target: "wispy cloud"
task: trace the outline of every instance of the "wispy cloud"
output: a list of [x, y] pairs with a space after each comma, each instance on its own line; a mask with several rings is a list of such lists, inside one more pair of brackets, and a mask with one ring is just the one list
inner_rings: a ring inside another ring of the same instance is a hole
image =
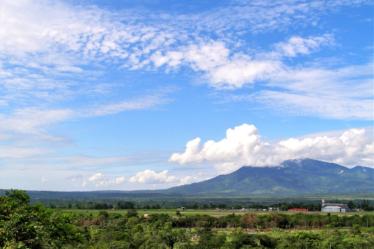
[[[290, 94], [299, 95], [298, 88], [302, 87], [316, 90], [313, 96], [306, 96], [326, 102], [334, 98], [327, 87], [342, 94], [350, 94], [350, 90], [345, 89], [348, 75], [344, 76], [345, 67], [328, 69], [321, 65], [310, 68], [300, 65], [296, 66], [287, 64], [284, 57], [294, 57], [319, 51], [324, 46], [332, 46], [336, 43], [332, 34], [305, 37], [293, 36], [287, 40], [272, 44], [269, 48], [243, 49], [249, 45], [241, 38], [241, 29], [252, 33], [269, 31], [275, 29], [286, 29], [293, 25], [313, 25], [323, 13], [333, 7], [352, 6], [371, 3], [371, 1], [269, 1], [265, 3], [241, 2], [235, 1], [225, 7], [218, 8], [202, 13], [185, 15], [156, 12], [147, 15], [137, 10], [108, 11], [94, 6], [86, 6], [72, 5], [59, 1], [51, 3], [47, 1], [34, 2], [25, 0], [3, 2], [1, 16], [4, 23], [1, 28], [0, 39], [4, 41], [0, 46], [2, 64], [0, 70], [3, 79], [0, 84], [5, 88], [0, 104], [7, 105], [20, 99], [35, 107], [41, 104], [34, 99], [65, 101], [75, 95], [89, 91], [98, 94], [103, 84], [95, 78], [109, 65], [134, 70], [163, 70], [167, 72], [184, 67], [192, 69], [209, 85], [217, 89], [234, 89], [266, 83], [266, 87], [285, 89], [291, 91], [287, 93], [274, 89], [267, 92], [258, 93], [260, 102], [271, 102], [271, 96], [286, 99]], [[102, 109], [86, 111], [88, 115], [103, 115], [112, 113], [122, 109], [137, 108], [138, 103], [124, 102], [100, 107]], [[353, 109], [359, 106], [366, 107], [371, 100], [373, 94], [363, 99], [359, 97], [354, 99]], [[340, 99], [329, 102], [342, 109], [350, 108], [350, 104]], [[367, 81], [355, 81], [356, 85], [365, 89], [365, 93], [371, 92]], [[76, 78], [93, 77], [89, 84], [78, 84]], [[51, 114], [55, 112], [70, 116], [70, 110], [47, 110]], [[367, 114], [349, 115], [349, 118], [369, 118]], [[337, 118], [328, 111], [319, 116]], [[294, 102], [304, 114], [306, 106]], [[356, 65], [356, 69], [365, 67], [367, 65]], [[324, 110], [320, 107], [318, 113]], [[213, 39], [212, 34], [218, 38]]]
[[0, 114], [0, 127], [2, 131], [14, 131], [24, 133], [31, 133], [35, 134], [42, 133], [47, 126], [49, 125], [64, 121], [73, 119], [107, 115], [114, 114], [125, 111], [138, 110], [142, 110], [151, 108], [168, 103], [170, 99], [164, 97], [164, 93], [155, 93], [157, 94], [141, 97], [134, 100], [126, 101], [122, 101], [118, 103], [103, 105], [98, 105], [94, 107], [89, 107], [78, 109], [63, 109], [49, 110], [51, 109], [42, 110], [35, 108], [30, 108], [18, 109], [8, 115]]
[[356, 65], [339, 68], [338, 69], [311, 67], [296, 69], [285, 67], [273, 74], [264, 85], [275, 90], [262, 90], [249, 94], [228, 94], [223, 97], [225, 102], [237, 102], [244, 101], [261, 103], [265, 107], [275, 110], [280, 115], [291, 115], [314, 116], [333, 119], [348, 119], [371, 120], [374, 118], [373, 113], [373, 95], [372, 62], [365, 65]]

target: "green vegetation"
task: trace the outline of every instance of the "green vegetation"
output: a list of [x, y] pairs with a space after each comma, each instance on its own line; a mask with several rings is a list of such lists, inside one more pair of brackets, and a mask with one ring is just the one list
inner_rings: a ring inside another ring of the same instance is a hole
[[68, 243], [79, 243], [84, 241], [84, 237], [72, 223], [77, 219], [72, 213], [58, 213], [46, 208], [41, 204], [29, 205], [29, 196], [23, 191], [11, 190], [5, 192], [5, 197], [0, 195], [0, 245], [4, 248], [59, 248]]
[[[321, 201], [324, 197], [327, 203], [344, 203], [349, 204], [351, 208], [363, 208], [364, 201], [369, 210], [373, 208], [374, 202], [374, 193], [343, 193], [296, 196], [273, 196], [237, 197], [233, 196], [229, 197], [216, 196], [202, 197], [178, 196], [163, 196], [154, 197], [153, 194], [140, 194], [137, 196], [132, 193], [121, 191], [103, 191], [81, 192], [57, 192], [35, 191], [27, 191], [31, 203], [42, 203], [46, 206], [53, 208], [98, 209], [109, 209], [119, 207], [118, 203], [122, 203], [121, 209], [131, 208], [122, 205], [133, 205], [133, 208], [140, 209], [170, 209], [184, 206], [190, 209], [213, 209], [217, 208], [224, 209], [229, 209], [241, 206], [247, 208], [266, 208], [270, 206], [275, 207], [283, 207], [282, 210], [286, 210], [290, 208], [307, 208], [311, 211], [315, 209], [320, 210]], [[0, 189], [0, 195], [4, 192]], [[125, 204], [130, 201], [133, 204]]]
[[[189, 209], [184, 211], [179, 211], [182, 216], [205, 215], [216, 217], [224, 216], [229, 215], [233, 213], [236, 215], [243, 215], [248, 212], [239, 211], [233, 210], [219, 211], [213, 210]], [[179, 216], [176, 213], [176, 209], [147, 210], [139, 209], [135, 211], [137, 211], [140, 216], [146, 214], [166, 214], [175, 217]], [[81, 215], [81, 214], [85, 215], [90, 214], [97, 216], [101, 210], [87, 209], [58, 209], [58, 211], [70, 212], [76, 215]], [[348, 216], [357, 215], [361, 216], [368, 214], [373, 215], [374, 212], [348, 212], [346, 213], [330, 213], [330, 215]], [[110, 214], [118, 214], [125, 215], [129, 210], [105, 210]], [[266, 215], [272, 212], [254, 211], [249, 211], [261, 215]], [[293, 215], [296, 213], [284, 211], [279, 212], [273, 212], [278, 213], [286, 215]], [[329, 213], [318, 213], [319, 215], [324, 216]], [[309, 214], [317, 214], [312, 212]]]
[[[235, 248], [358, 248], [374, 248], [374, 214], [353, 215], [285, 214], [276, 212], [267, 214], [262, 213], [248, 212], [242, 215], [231, 214], [218, 217], [191, 213], [187, 215], [188, 211], [181, 211], [177, 213], [175, 209], [172, 218], [169, 214], [155, 213], [150, 213], [148, 218], [142, 216], [134, 209], [108, 211], [103, 209], [85, 213], [63, 212], [46, 208], [40, 204], [30, 204], [28, 195], [24, 191], [13, 190], [5, 192], [5, 196], [0, 196], [0, 247], [5, 248], [138, 248], [224, 248], [228, 249]], [[161, 212], [155, 208], [153, 212]]]

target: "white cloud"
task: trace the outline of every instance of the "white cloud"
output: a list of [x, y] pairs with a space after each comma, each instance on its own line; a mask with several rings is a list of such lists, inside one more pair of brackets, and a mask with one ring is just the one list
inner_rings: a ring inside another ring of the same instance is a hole
[[84, 187], [87, 186], [88, 183], [94, 183], [95, 185], [95, 187], [106, 187], [111, 185], [120, 184], [124, 182], [126, 178], [122, 176], [117, 178], [111, 179], [106, 178], [102, 173], [97, 173], [86, 179], [84, 179], [82, 183], [83, 188]]
[[68, 109], [52, 110], [39, 110], [35, 108], [27, 108], [15, 110], [11, 116], [5, 115], [0, 115], [0, 128], [4, 131], [14, 131], [24, 133], [39, 133], [42, 127], [65, 120], [70, 119], [74, 116], [74, 111]]
[[298, 55], [299, 54], [309, 54], [317, 50], [323, 45], [334, 45], [334, 40], [332, 35], [328, 34], [326, 34], [326, 35], [318, 37], [312, 37], [304, 39], [304, 38], [296, 36], [295, 37], [291, 37], [287, 42], [281, 42], [277, 44], [275, 44], [276, 49], [283, 55], [285, 56], [294, 57]]
[[[373, 94], [369, 85], [359, 78], [355, 82], [354, 87], [363, 89], [360, 93], [372, 93], [366, 97], [351, 95], [352, 80], [342, 74], [338, 77], [333, 76], [339, 71], [343, 71], [348, 68], [328, 70], [323, 65], [313, 68], [292, 67], [285, 64], [283, 56], [290, 57], [314, 52], [326, 45], [334, 45], [334, 37], [330, 34], [304, 38], [294, 35], [286, 41], [269, 46], [275, 49], [269, 52], [265, 49], [249, 52], [236, 42], [241, 39], [238, 31], [265, 32], [270, 30], [314, 23], [324, 10], [346, 5], [353, 6], [370, 3], [367, 1], [320, 1], [316, 2], [294, 1], [268, 1], [264, 4], [249, 2], [237, 2], [223, 8], [217, 8], [203, 13], [187, 15], [170, 15], [156, 14], [148, 15], [137, 10], [109, 11], [93, 6], [79, 6], [61, 2], [17, 0], [2, 2], [1, 20], [4, 24], [0, 27], [1, 53], [0, 76], [5, 78], [0, 83], [6, 91], [7, 100], [0, 100], [0, 104], [16, 103], [22, 98], [34, 104], [35, 99], [41, 98], [53, 101], [70, 98], [79, 92], [86, 93], [87, 89], [73, 80], [61, 80], [59, 76], [84, 77], [93, 73], [84, 68], [91, 67], [96, 71], [102, 71], [109, 64], [120, 65], [132, 69], [150, 69], [166, 67], [166, 71], [175, 70], [183, 66], [200, 73], [209, 85], [218, 89], [233, 89], [260, 83], [264, 83], [275, 92], [280, 93], [273, 100], [269, 94], [259, 93], [259, 101], [274, 103], [280, 98], [290, 102], [283, 90], [301, 97], [311, 97], [318, 102], [327, 103], [323, 106], [335, 106], [350, 113], [355, 113], [357, 108], [361, 108], [363, 113], [372, 101]], [[90, 110], [86, 115], [105, 115], [135, 107], [140, 104], [125, 101], [104, 106], [97, 110]], [[98, 93], [102, 84], [90, 80], [90, 91]], [[287, 106], [297, 106], [303, 112], [311, 107], [305, 107], [303, 103], [288, 103]], [[350, 118], [367, 119], [369, 111], [359, 115], [351, 115]], [[337, 118], [327, 111], [319, 116]], [[304, 94], [306, 89], [315, 91], [310, 94]], [[220, 37], [215, 40], [211, 38], [211, 34]], [[343, 98], [349, 94], [348, 104]], [[356, 66], [356, 72], [361, 72], [360, 66]], [[323, 112], [324, 108], [318, 108], [317, 113]], [[57, 111], [70, 111], [67, 107]], [[19, 129], [28, 128], [24, 124]], [[72, 114], [64, 113], [60, 117]], [[237, 32], [226, 32], [233, 29]]]
[[168, 68], [176, 68], [180, 66], [187, 66], [198, 72], [202, 72], [209, 85], [219, 89], [224, 88], [240, 88], [247, 84], [253, 84], [257, 81], [266, 80], [270, 78], [273, 74], [281, 70], [283, 66], [281, 62], [276, 60], [262, 59], [256, 59], [241, 53], [233, 53], [224, 42], [214, 41], [205, 42], [201, 41], [200, 43], [184, 47], [180, 47], [174, 51], [167, 51], [164, 55], [158, 51], [151, 56], [151, 60], [157, 68], [166, 64]]
[[[256, 60], [248, 56], [243, 56], [241, 52], [235, 53], [229, 48], [238, 38], [232, 39], [226, 31], [232, 29], [246, 29], [250, 28], [254, 31], [270, 29], [281, 26], [287, 26], [294, 22], [300, 23], [301, 20], [290, 19], [298, 12], [307, 15], [326, 8], [332, 3], [317, 2], [307, 3], [298, 1], [269, 3], [265, 5], [249, 3], [244, 6], [230, 6], [195, 15], [171, 16], [165, 20], [162, 15], [151, 15], [145, 19], [146, 14], [131, 10], [131, 15], [126, 12], [111, 12], [92, 6], [79, 7], [60, 2], [51, 3], [44, 0], [37, 3], [26, 0], [4, 1], [1, 19], [5, 21], [0, 34], [0, 39], [5, 41], [0, 48], [6, 55], [19, 58], [11, 61], [25, 67], [54, 68], [58, 71], [81, 73], [83, 69], [79, 64], [90, 64], [102, 61], [120, 64], [133, 69], [139, 69], [152, 64], [156, 68], [166, 64], [172, 68], [182, 65], [190, 67], [194, 70], [204, 72], [213, 87], [241, 87], [245, 84], [250, 84], [256, 81], [269, 78], [268, 74], [279, 68], [278, 61]], [[333, 40], [331, 34], [309, 38], [293, 37], [286, 42], [275, 44], [276, 49], [286, 56], [295, 56], [299, 54], [307, 54], [318, 49], [322, 45], [331, 44]], [[215, 41], [210, 38], [211, 32], [222, 38]], [[197, 30], [209, 31], [206, 36], [201, 36]], [[349, 5], [353, 3], [341, 2], [333, 5]], [[25, 60], [26, 53], [38, 56], [29, 57]], [[303, 21], [312, 22], [307, 17]]]
[[114, 183], [119, 184], [124, 182], [126, 178], [122, 176], [123, 177], [116, 178], [114, 181]]
[[192, 179], [192, 176], [186, 176], [186, 177], [180, 180], [180, 185], [184, 185], [189, 183]]
[[303, 158], [309, 158], [323, 160], [345, 165], [372, 165], [374, 162], [373, 140], [369, 136], [365, 134], [365, 129], [351, 129], [344, 132], [339, 136], [324, 136], [301, 138], [303, 139], [293, 138], [285, 139], [281, 141], [273, 143], [264, 142], [258, 132], [257, 128], [252, 125], [242, 124], [244, 125], [227, 130], [225, 138], [217, 142], [211, 140], [206, 142], [201, 148], [200, 143], [200, 138], [195, 139], [187, 143], [185, 152], [181, 153], [173, 153], [170, 157], [168, 162], [181, 164], [192, 163], [201, 163], [205, 162], [212, 163], [220, 173], [225, 173], [230, 172], [243, 166], [253, 166], [257, 167], [268, 166], [276, 166], [285, 160]]
[[103, 174], [102, 173], [98, 173], [96, 174], [95, 174], [92, 176], [88, 178], [88, 181], [94, 182], [96, 181], [103, 180], [104, 178]]
[[134, 183], [138, 182], [139, 183], [155, 184], [156, 183], [172, 183], [178, 181], [178, 178], [174, 176], [169, 176], [168, 174], [168, 170], [165, 170], [159, 173], [155, 173], [157, 172], [150, 170], [146, 170], [142, 172], [139, 172], [134, 176], [129, 179], [129, 182]]
[[192, 176], [187, 176], [185, 177], [180, 179], [180, 184], [178, 186], [189, 184], [195, 182], [199, 181], [198, 180], [198, 177], [194, 176], [196, 177]]
[[41, 182], [48, 182], [48, 179], [47, 179], [43, 176], [41, 180]]
[[176, 183], [180, 182], [179, 183], [178, 186], [187, 184], [198, 181], [198, 177], [189, 175], [184, 177], [172, 176], [168, 175], [168, 170], [165, 170], [159, 173], [154, 172], [156, 171], [150, 170], [146, 170], [142, 172], [139, 172], [134, 176], [129, 179], [129, 182], [133, 183], [154, 184]]

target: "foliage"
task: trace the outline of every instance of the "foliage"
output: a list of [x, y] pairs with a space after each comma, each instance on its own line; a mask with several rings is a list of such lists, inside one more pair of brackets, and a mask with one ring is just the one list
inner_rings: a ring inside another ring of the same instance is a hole
[[118, 202], [117, 205], [117, 209], [134, 209], [134, 203], [132, 202], [127, 201], [125, 202]]
[[83, 242], [84, 238], [79, 231], [80, 229], [72, 225], [75, 220], [74, 214], [66, 213], [55, 213], [50, 209], [45, 208], [42, 204], [29, 205], [29, 197], [25, 191], [15, 190], [5, 191], [5, 196], [0, 196], [0, 246], [7, 248], [58, 248], [67, 243]]

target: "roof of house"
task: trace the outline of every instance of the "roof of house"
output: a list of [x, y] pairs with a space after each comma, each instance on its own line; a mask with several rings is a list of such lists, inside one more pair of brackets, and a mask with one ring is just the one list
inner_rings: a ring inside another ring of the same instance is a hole
[[321, 207], [323, 208], [327, 208], [325, 207], [331, 206], [343, 208], [345, 209], [348, 208], [347, 204], [325, 204]]

